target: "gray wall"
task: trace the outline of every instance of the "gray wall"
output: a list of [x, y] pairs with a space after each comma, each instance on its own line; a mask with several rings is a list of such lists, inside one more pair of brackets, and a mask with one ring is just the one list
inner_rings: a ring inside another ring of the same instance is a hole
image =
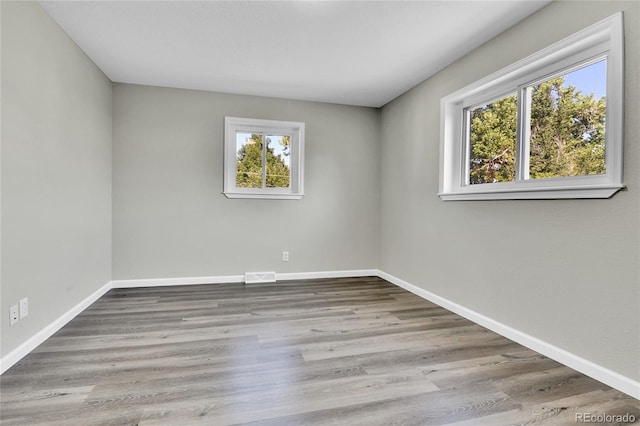
[[[588, 2], [555, 2], [496, 38], [384, 107], [382, 113], [381, 222], [380, 269], [443, 297], [633, 379], [640, 380], [640, 143], [639, 110], [640, 90], [638, 85], [640, 41], [638, 2]], [[440, 98], [620, 10], [625, 12], [626, 39], [625, 178], [628, 189], [607, 200], [499, 201], [442, 202], [438, 197]]]
[[[114, 84], [113, 149], [113, 279], [163, 278], [242, 274], [251, 271], [301, 272], [375, 268], [377, 264], [378, 238], [379, 138], [378, 110], [368, 108], [122, 84]], [[262, 200], [228, 199], [223, 195], [223, 127], [225, 115], [242, 117], [302, 121], [306, 123], [305, 196], [300, 200]], [[287, 264], [280, 260], [284, 249], [290, 250], [290, 260]]]
[[[111, 83], [36, 3], [2, 2], [1, 29], [2, 78], [1, 180], [2, 184], [1, 241], [2, 246], [0, 303], [2, 344], [1, 354], [5, 355], [108, 282], [111, 272]], [[29, 297], [30, 315], [13, 326], [9, 327], [9, 307], [24, 297]]]

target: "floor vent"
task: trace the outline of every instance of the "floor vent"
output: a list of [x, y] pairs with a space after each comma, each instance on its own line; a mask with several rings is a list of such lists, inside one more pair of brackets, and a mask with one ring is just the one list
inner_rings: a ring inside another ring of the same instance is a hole
[[256, 283], [260, 283], [275, 282], [276, 280], [276, 272], [246, 272], [245, 275], [245, 283], [250, 284]]

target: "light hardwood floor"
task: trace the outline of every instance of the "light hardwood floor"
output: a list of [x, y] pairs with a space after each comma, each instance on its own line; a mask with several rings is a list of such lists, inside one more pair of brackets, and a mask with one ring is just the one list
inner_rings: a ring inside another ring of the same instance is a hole
[[640, 402], [378, 278], [360, 278], [298, 281], [246, 286], [239, 284], [182, 286], [112, 290], [0, 377], [1, 425], [218, 425], [241, 424], [270, 425], [576, 425], [576, 413], [629, 414], [640, 420]]

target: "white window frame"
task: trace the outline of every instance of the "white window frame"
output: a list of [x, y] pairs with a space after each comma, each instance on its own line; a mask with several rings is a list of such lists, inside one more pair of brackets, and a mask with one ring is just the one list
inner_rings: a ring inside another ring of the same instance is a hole
[[[620, 12], [558, 42], [518, 62], [465, 87], [441, 99], [440, 176], [439, 196], [444, 200], [545, 199], [578, 198], [608, 198], [624, 187], [622, 178], [623, 158], [623, 18]], [[527, 87], [555, 76], [569, 72], [576, 68], [604, 58], [607, 60], [605, 154], [606, 174], [528, 180], [523, 168], [528, 164], [528, 145], [525, 141], [526, 126], [522, 118], [525, 107], [519, 95], [516, 181], [468, 185], [468, 143], [466, 133], [465, 111], [470, 107], [489, 103], [511, 93], [523, 93]]]
[[[229, 198], [280, 199], [299, 199], [304, 196], [304, 152], [305, 122], [300, 122], [269, 120], [237, 117], [225, 117], [224, 180], [224, 195]], [[236, 136], [237, 132], [272, 134], [287, 135], [291, 137], [290, 154], [290, 184], [289, 188], [246, 188], [236, 187], [237, 155]]]

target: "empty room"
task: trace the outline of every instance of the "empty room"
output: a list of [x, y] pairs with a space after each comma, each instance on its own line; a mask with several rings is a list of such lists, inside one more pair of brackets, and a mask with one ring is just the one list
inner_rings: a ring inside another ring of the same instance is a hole
[[499, 425], [639, 424], [640, 415], [640, 1], [7, 1], [1, 0], [0, 84], [0, 425]]

